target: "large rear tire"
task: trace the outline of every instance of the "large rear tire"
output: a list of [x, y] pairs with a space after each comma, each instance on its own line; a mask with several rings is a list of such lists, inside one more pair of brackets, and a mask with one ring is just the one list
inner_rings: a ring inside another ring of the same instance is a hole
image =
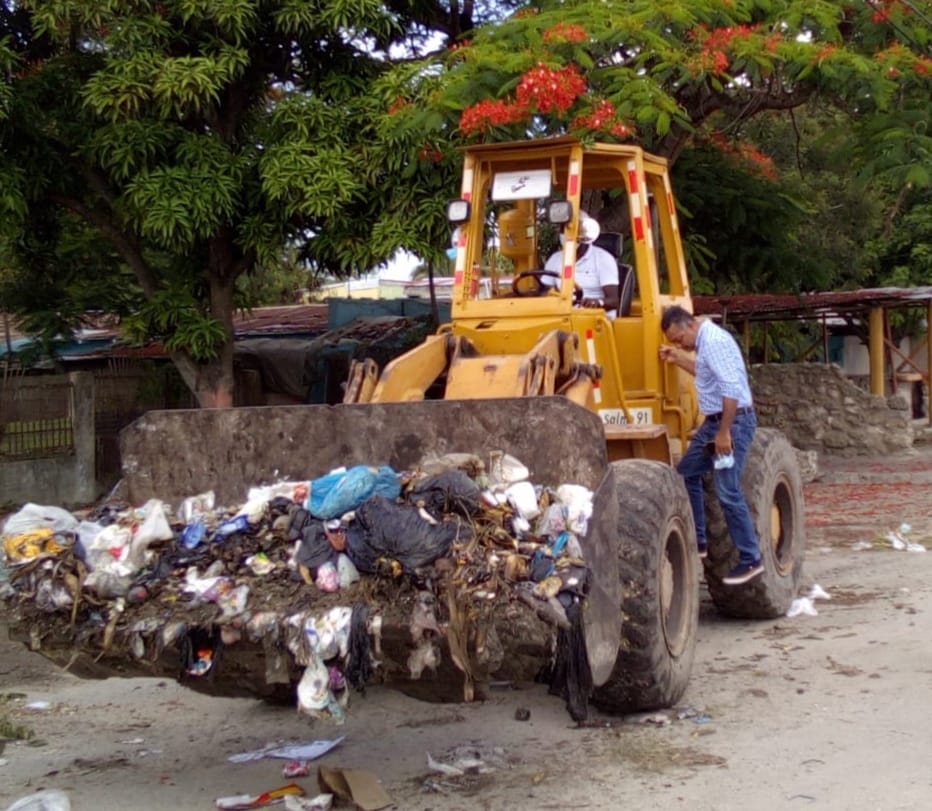
[[617, 714], [673, 706], [686, 690], [694, 658], [698, 621], [699, 587], [694, 523], [683, 481], [673, 468], [660, 462], [638, 459], [613, 463], [619, 509], [618, 532], [619, 573], [622, 590], [622, 637], [614, 667], [607, 681], [594, 691], [592, 704], [605, 711]]
[[728, 532], [723, 513], [710, 478], [706, 483], [705, 509], [708, 547], [708, 556], [705, 562], [705, 576], [711, 598], [718, 609], [726, 615], [744, 618], [773, 618], [785, 614], [797, 593], [803, 565], [806, 541], [802, 484], [795, 451], [782, 433], [774, 429], [762, 428], [757, 430], [746, 460], [742, 478], [742, 485], [759, 539], [765, 571], [760, 577], [740, 586], [725, 585], [721, 579], [737, 564], [738, 554]]

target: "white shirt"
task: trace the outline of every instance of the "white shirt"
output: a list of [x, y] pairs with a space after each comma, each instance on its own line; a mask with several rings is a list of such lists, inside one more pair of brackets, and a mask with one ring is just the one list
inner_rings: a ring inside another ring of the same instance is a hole
[[[617, 286], [619, 282], [619, 270], [615, 259], [610, 252], [590, 243], [585, 255], [577, 259], [575, 271], [575, 281], [582, 288], [584, 298], [593, 299], [605, 298], [603, 288], [607, 286]], [[562, 251], [557, 251], [546, 261], [545, 270], [559, 274], [562, 279], [563, 259]], [[543, 281], [554, 286], [560, 286], [558, 281], [544, 276]], [[615, 318], [616, 310], [611, 310], [607, 312], [608, 318]]]
[[737, 342], [729, 332], [708, 320], [702, 320], [696, 338], [695, 380], [700, 410], [705, 415], [721, 412], [723, 408], [723, 398], [735, 399], [738, 408], [753, 406], [753, 400], [749, 385], [747, 370], [741, 350]]

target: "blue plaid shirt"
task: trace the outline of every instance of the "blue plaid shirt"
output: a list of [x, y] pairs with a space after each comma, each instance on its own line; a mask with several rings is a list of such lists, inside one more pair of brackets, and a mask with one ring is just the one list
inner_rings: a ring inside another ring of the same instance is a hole
[[695, 378], [700, 410], [705, 416], [723, 411], [723, 398], [736, 399], [738, 408], [750, 407], [753, 403], [743, 356], [737, 343], [731, 334], [709, 320], [703, 320], [698, 331], [696, 343]]

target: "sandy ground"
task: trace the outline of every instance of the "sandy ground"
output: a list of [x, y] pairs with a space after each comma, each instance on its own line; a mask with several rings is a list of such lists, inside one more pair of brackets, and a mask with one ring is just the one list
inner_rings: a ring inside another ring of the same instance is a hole
[[[675, 711], [621, 720], [592, 715], [603, 727], [576, 728], [560, 702], [539, 685], [497, 690], [484, 704], [444, 705], [417, 702], [391, 690], [373, 689], [354, 701], [343, 728], [311, 722], [291, 709], [250, 700], [210, 698], [159, 679], [80, 681], [19, 646], [0, 640], [0, 713], [35, 730], [33, 742], [8, 742], [0, 756], [0, 808], [44, 787], [64, 790], [76, 811], [118, 809], [209, 809], [220, 795], [261, 792], [292, 781], [281, 777], [282, 761], [266, 759], [236, 766], [227, 757], [275, 741], [306, 741], [345, 735], [343, 743], [317, 762], [328, 766], [369, 770], [379, 777], [399, 810], [680, 808], [701, 809], [922, 809], [932, 806], [932, 688], [932, 555], [893, 550], [882, 537], [905, 522], [913, 525], [908, 537], [932, 547], [932, 444], [891, 459], [822, 460], [823, 478], [806, 488], [809, 547], [803, 585], [819, 584], [832, 598], [815, 602], [819, 615], [750, 622], [723, 619], [704, 598], [697, 657], [688, 693]], [[451, 779], [428, 771], [426, 752], [437, 758], [465, 744], [476, 748], [494, 772]], [[46, 710], [25, 709], [33, 701], [51, 702]], [[296, 780], [315, 795], [315, 778]], [[531, 711], [528, 721], [515, 719], [519, 708]]]

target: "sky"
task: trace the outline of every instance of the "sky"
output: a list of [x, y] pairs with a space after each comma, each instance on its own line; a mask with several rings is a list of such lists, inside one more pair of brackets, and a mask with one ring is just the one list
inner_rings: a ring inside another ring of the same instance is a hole
[[415, 268], [421, 261], [418, 257], [404, 250], [399, 250], [389, 262], [386, 268], [380, 271], [379, 276], [380, 279], [399, 281], [409, 281]]

